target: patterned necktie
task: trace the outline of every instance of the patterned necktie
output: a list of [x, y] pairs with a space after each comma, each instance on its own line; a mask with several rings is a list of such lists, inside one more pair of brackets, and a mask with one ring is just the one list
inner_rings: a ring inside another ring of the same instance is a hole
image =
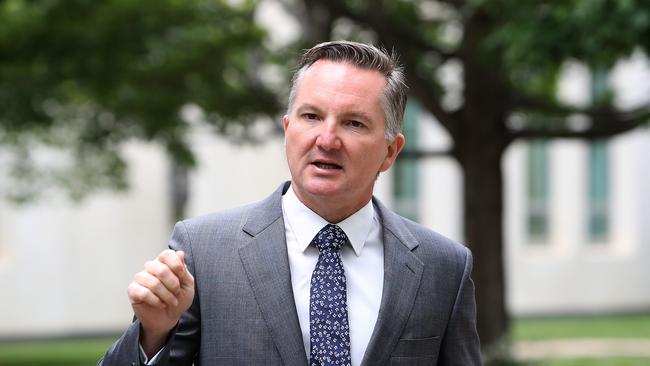
[[310, 366], [350, 365], [351, 361], [346, 288], [346, 278], [341, 260], [340, 249], [348, 240], [347, 236], [339, 226], [328, 224], [315, 236], [312, 242], [318, 247], [320, 254], [311, 279], [310, 300]]

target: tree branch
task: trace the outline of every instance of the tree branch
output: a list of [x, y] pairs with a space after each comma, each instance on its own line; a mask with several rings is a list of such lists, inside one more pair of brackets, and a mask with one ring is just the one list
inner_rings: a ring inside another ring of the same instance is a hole
[[299, 18], [307, 40], [311, 42], [322, 42], [330, 40], [334, 17], [328, 9], [326, 5], [319, 0], [303, 0], [305, 15]]
[[455, 52], [448, 52], [435, 47], [418, 34], [399, 25], [390, 18], [385, 16], [381, 7], [372, 7], [369, 12], [365, 13], [359, 12], [352, 9], [343, 1], [339, 0], [320, 0], [321, 4], [327, 7], [335, 14], [346, 17], [356, 22], [366, 25], [375, 31], [381, 39], [389, 40], [398, 39], [400, 43], [394, 42], [389, 43], [399, 44], [400, 48], [407, 48], [434, 53], [443, 61], [456, 56]]
[[546, 98], [537, 97], [520, 93], [518, 93], [512, 97], [509, 105], [512, 110], [530, 110], [546, 114], [550, 114], [562, 116], [566, 116], [577, 113], [586, 113], [586, 109], [565, 104]]
[[425, 109], [429, 111], [448, 132], [453, 135], [457, 126], [457, 120], [452, 113], [445, 111], [440, 104], [440, 98], [433, 95], [433, 91], [437, 90], [438, 88], [434, 86], [432, 82], [419, 75], [411, 68], [406, 67], [406, 76], [409, 81], [411, 94], [417, 98]]
[[437, 0], [441, 3], [444, 3], [449, 5], [457, 9], [460, 9], [466, 6], [467, 4], [468, 3], [464, 0]]
[[624, 112], [616, 111], [610, 108], [585, 109], [579, 112], [590, 119], [591, 124], [584, 129], [578, 128], [571, 128], [568, 120], [571, 115], [569, 114], [559, 118], [550, 117], [550, 122], [556, 122], [555, 126], [543, 126], [527, 128], [512, 132], [514, 138], [526, 139], [537, 138], [583, 138], [590, 139], [610, 137], [614, 135], [626, 132], [642, 125], [650, 123], [650, 105], [646, 105], [635, 110]]

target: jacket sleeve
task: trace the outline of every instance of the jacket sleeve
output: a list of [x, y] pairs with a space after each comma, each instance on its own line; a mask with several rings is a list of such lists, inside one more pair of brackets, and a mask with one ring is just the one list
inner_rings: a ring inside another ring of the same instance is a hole
[[482, 365], [479, 339], [476, 327], [476, 305], [474, 293], [474, 285], [471, 278], [472, 266], [472, 256], [469, 249], [465, 248], [466, 253], [465, 262], [462, 276], [450, 318], [441, 346], [440, 356], [438, 365], [443, 366], [467, 366]]
[[[200, 312], [197, 289], [195, 287], [195, 295], [192, 305], [181, 317], [177, 326], [171, 333], [167, 342], [155, 365], [164, 366], [191, 366], [194, 362], [199, 350], [200, 336]], [[136, 318], [126, 331], [109, 349], [99, 362], [97, 366], [120, 366], [129, 365], [134, 366], [143, 364], [140, 355], [139, 339], [140, 327], [140, 322]], [[184, 223], [179, 221], [174, 228], [169, 247], [174, 250], [184, 250], [186, 263], [190, 272], [196, 277], [190, 237]]]
[[102, 359], [99, 361], [98, 366], [127, 365], [135, 366], [136, 365], [141, 365], [139, 345], [139, 322], [136, 320], [129, 326], [125, 332], [108, 350]]

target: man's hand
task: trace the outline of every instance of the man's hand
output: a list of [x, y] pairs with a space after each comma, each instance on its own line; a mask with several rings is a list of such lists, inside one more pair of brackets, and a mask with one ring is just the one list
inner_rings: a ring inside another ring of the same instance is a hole
[[128, 295], [133, 309], [141, 324], [140, 342], [149, 359], [163, 347], [170, 332], [176, 325], [181, 316], [191, 305], [194, 295], [194, 279], [184, 262], [184, 252], [167, 249], [160, 253], [156, 259], [146, 262], [143, 271], [136, 273], [133, 280], [128, 287]]

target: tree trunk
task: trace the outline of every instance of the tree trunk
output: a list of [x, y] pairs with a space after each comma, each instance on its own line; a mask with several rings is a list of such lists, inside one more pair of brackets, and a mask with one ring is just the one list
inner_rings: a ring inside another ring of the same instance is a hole
[[180, 164], [171, 157], [170, 158], [170, 169], [169, 180], [170, 188], [169, 192], [171, 200], [171, 222], [174, 223], [184, 218], [186, 206], [189, 194], [189, 167]]
[[508, 318], [505, 306], [503, 243], [503, 184], [501, 164], [504, 149], [493, 145], [476, 145], [469, 151], [459, 157], [463, 171], [464, 183], [464, 225], [465, 239], [474, 256], [474, 264], [473, 279], [476, 285], [477, 315], [477, 325], [483, 348], [483, 353], [489, 358], [498, 357], [505, 350], [508, 328]]

